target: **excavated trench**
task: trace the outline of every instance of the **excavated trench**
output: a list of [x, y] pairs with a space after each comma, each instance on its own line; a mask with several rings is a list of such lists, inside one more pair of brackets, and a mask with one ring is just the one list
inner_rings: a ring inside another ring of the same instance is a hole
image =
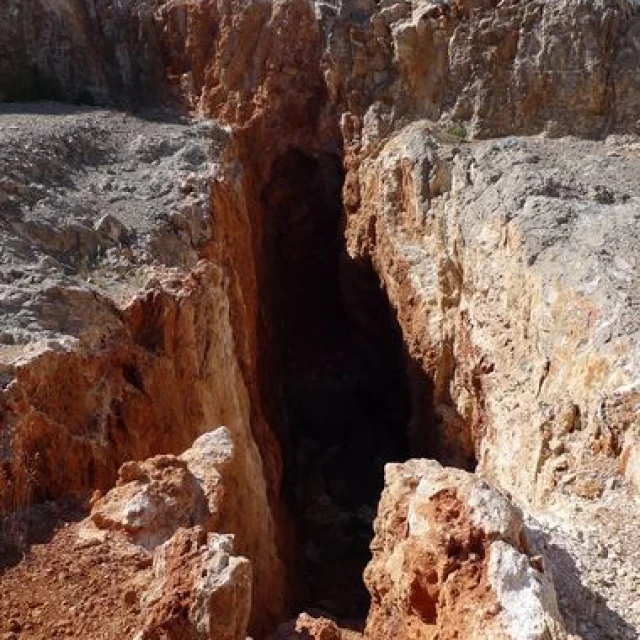
[[[387, 297], [371, 265], [349, 259], [344, 249], [342, 193], [343, 174], [341, 157], [334, 155], [312, 155], [291, 149], [274, 162], [271, 178], [262, 193], [265, 221], [262, 308], [267, 321], [264, 331], [271, 345], [262, 367], [267, 393], [280, 400], [272, 405], [271, 423], [278, 429], [285, 462], [284, 483], [286, 501], [296, 521], [298, 536], [296, 569], [299, 610], [316, 611], [344, 620], [363, 620], [370, 602], [361, 575], [370, 557], [369, 547], [373, 534], [372, 525], [383, 484], [383, 471], [385, 463], [405, 460], [415, 453], [409, 445], [409, 427], [429, 432], [433, 418], [427, 401], [429, 382], [406, 357], [401, 331]], [[432, 457], [438, 457], [436, 447], [431, 450]], [[420, 410], [413, 407], [419, 397]]]

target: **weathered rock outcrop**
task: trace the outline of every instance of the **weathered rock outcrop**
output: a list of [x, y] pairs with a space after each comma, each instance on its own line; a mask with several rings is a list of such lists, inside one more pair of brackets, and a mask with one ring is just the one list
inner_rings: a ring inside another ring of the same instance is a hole
[[[9, 144], [3, 147], [2, 160], [7, 169], [2, 185], [3, 291], [2, 373], [5, 386], [2, 392], [0, 501], [6, 509], [71, 495], [85, 499], [94, 489], [105, 490], [112, 486], [119, 466], [126, 460], [141, 460], [159, 453], [180, 453], [213, 424], [227, 424], [233, 444], [234, 481], [240, 489], [232, 492], [221, 519], [224, 532], [236, 531], [243, 540], [238, 551], [265, 568], [256, 570], [253, 594], [265, 607], [251, 623], [260, 625], [280, 615], [284, 597], [274, 522], [278, 490], [280, 478], [277, 449], [263, 428], [260, 454], [251, 425], [261, 420], [248, 390], [248, 378], [243, 368], [249, 356], [239, 345], [230, 306], [229, 277], [220, 266], [201, 259], [212, 236], [210, 181], [216, 177], [216, 163], [229, 135], [212, 123], [149, 122], [109, 113], [77, 110], [66, 117], [62, 108], [51, 106], [48, 113], [5, 114], [3, 133]], [[256, 529], [246, 537], [241, 532], [247, 528], [242, 518], [254, 519]], [[39, 132], [27, 143], [25, 122]], [[59, 191], [50, 192], [51, 184], [61, 184]]]
[[372, 596], [372, 604], [364, 636], [374, 638], [473, 638], [530, 640], [567, 637], [557, 607], [552, 578], [544, 567], [544, 558], [532, 558], [528, 553], [521, 512], [505, 497], [484, 481], [462, 471], [442, 468], [437, 462], [415, 460], [399, 465], [387, 465], [386, 485], [381, 499], [372, 546], [373, 558], [364, 577]]
[[[425, 390], [414, 384], [415, 422], [412, 431], [415, 450], [432, 455], [434, 445], [448, 463], [462, 464], [476, 456], [483, 471], [523, 498], [534, 499], [560, 483], [580, 493], [583, 480], [589, 479], [594, 492], [601, 492], [627, 439], [637, 439], [638, 324], [632, 311], [639, 296], [636, 237], [638, 196], [632, 176], [637, 172], [637, 145], [620, 142], [596, 143], [511, 140], [479, 144], [441, 145], [428, 124], [414, 124], [361, 162], [357, 175], [360, 198], [348, 217], [347, 235], [350, 255], [372, 259], [398, 312], [410, 355], [434, 384]], [[436, 414], [420, 421], [420, 408], [431, 404]], [[424, 427], [428, 418], [436, 426], [437, 436]]]
[[[640, 91], [639, 5], [629, 0], [274, 1], [208, 0], [7, 0], [0, 9], [0, 100], [43, 98], [160, 109], [144, 120], [84, 108], [65, 118], [59, 106], [5, 107], [0, 117], [0, 273], [1, 281], [0, 513], [43, 500], [109, 490], [123, 461], [153, 459], [123, 467], [118, 486], [94, 505], [92, 526], [157, 555], [154, 597], [147, 598], [148, 636], [241, 637], [246, 623], [259, 638], [283, 619], [293, 582], [285, 585], [283, 562], [296, 568], [282, 483], [284, 468], [301, 465], [288, 404], [283, 355], [304, 331], [275, 317], [287, 306], [308, 305], [308, 317], [327, 306], [278, 285], [278, 236], [313, 238], [327, 212], [344, 211], [342, 264], [330, 271], [349, 311], [346, 324], [365, 363], [376, 362], [379, 336], [349, 274], [366, 271], [393, 312], [405, 349], [411, 418], [407, 430], [411, 454], [478, 471], [532, 509], [556, 509], [561, 533], [568, 532], [573, 508], [610, 514], [597, 535], [616, 539], [616, 513], [630, 532], [635, 515], [619, 511], [626, 487], [619, 473], [638, 486], [639, 396], [637, 225]], [[367, 633], [372, 637], [434, 633], [517, 637], [508, 616], [521, 592], [536, 611], [527, 636], [563, 633], [545, 577], [534, 568], [519, 536], [478, 526], [467, 503], [477, 484], [463, 474], [410, 463], [412, 481], [391, 476], [377, 523], [376, 556], [367, 577], [375, 598]], [[568, 629], [592, 640], [610, 632], [630, 638], [640, 624], [640, 613], [627, 606], [632, 588], [600, 608], [598, 626], [581, 628], [567, 601], [580, 599], [580, 568], [556, 550], [548, 557], [577, 574], [558, 586]], [[304, 616], [282, 633], [347, 637], [336, 622]], [[199, 441], [194, 453], [175, 457], [215, 423], [229, 426], [223, 441]], [[442, 473], [452, 482], [443, 495], [430, 493], [416, 477]], [[167, 109], [214, 118], [220, 123], [167, 121]], [[335, 233], [318, 234], [319, 254], [337, 256]], [[457, 529], [453, 551], [438, 519], [449, 514]], [[331, 351], [313, 325], [310, 354]], [[287, 268], [299, 271], [308, 245], [301, 242]], [[229, 606], [238, 610], [221, 628], [213, 625]], [[508, 508], [507, 519], [519, 530], [519, 517]], [[218, 585], [219, 568], [228, 564], [229, 575]], [[535, 134], [541, 138], [477, 139]], [[222, 533], [236, 535], [233, 552]], [[314, 497], [332, 506], [323, 488]], [[426, 557], [434, 575], [420, 573]], [[185, 589], [175, 595], [173, 575]]]
[[[331, 118], [343, 111], [342, 130], [347, 151], [347, 201], [352, 257], [371, 252], [361, 247], [353, 248], [369, 221], [383, 218], [368, 210], [384, 199], [366, 183], [376, 180], [383, 163], [375, 161], [375, 148], [404, 120], [425, 115], [446, 120], [459, 118], [472, 124], [468, 132], [483, 135], [551, 129], [594, 134], [633, 127], [627, 116], [633, 114], [636, 7], [622, 0], [606, 3], [443, 3], [436, 5], [399, 3], [380, 8], [368, 3], [312, 7], [303, 2], [250, 3], [241, 7], [232, 3], [166, 4], [125, 3], [113, 7], [99, 2], [82, 13], [83, 20], [61, 20], [76, 5], [6, 4], [6, 42], [24, 42], [6, 62], [15, 73], [34, 67], [67, 89], [103, 84], [102, 98], [116, 100], [119, 92], [134, 96], [127, 81], [111, 86], [96, 69], [113, 57], [106, 54], [99, 64], [85, 65], [86, 79], [76, 63], [98, 35], [117, 51], [118, 76], [147, 88], [166, 81], [129, 69], [147, 60], [155, 75], [163, 68], [167, 82], [178, 76], [184, 80], [186, 103], [238, 127], [234, 151], [222, 161], [227, 165], [213, 189], [216, 231], [220, 240], [206, 249], [206, 236], [199, 238], [200, 254], [235, 266], [223, 276], [230, 279], [230, 312], [238, 339], [240, 362], [252, 400], [258, 395], [258, 374], [249, 363], [260, 349], [269, 353], [269, 344], [258, 344], [258, 286], [263, 278], [261, 192], [280, 153], [295, 144], [312, 153], [322, 150], [338, 152], [339, 137]], [[109, 301], [79, 292], [75, 297], [82, 312], [67, 315], [81, 317], [94, 310], [80, 326], [65, 327], [67, 335], [85, 337], [99, 324], [110, 336], [122, 330], [122, 317]], [[107, 219], [96, 233], [76, 224], [42, 253], [57, 255], [78, 242], [80, 265], [113, 243], [114, 226]], [[59, 486], [105, 485], [125, 456], [145, 458], [152, 450], [131, 450], [111, 457], [108, 471], [98, 462], [91, 471], [70, 464]], [[633, 371], [604, 394], [600, 413], [615, 414], [609, 440], [616, 439], [629, 420], [629, 400], [606, 399], [634, 381]], [[132, 330], [135, 343], [138, 318], [171, 313], [160, 309], [164, 294], [154, 294], [125, 314], [125, 334]], [[260, 417], [252, 419], [270, 481], [278, 484], [278, 456]], [[465, 421], [473, 411], [473, 431], [485, 421], [482, 391], [466, 391], [476, 398], [460, 413]], [[551, 407], [570, 432], [583, 405], [569, 396], [566, 408]], [[41, 201], [33, 187], [11, 182], [5, 197], [29, 203]], [[437, 403], [449, 413], [460, 408], [457, 401], [440, 403], [437, 398], [451, 392], [433, 366], [424, 368], [436, 381]], [[28, 396], [8, 400], [9, 411], [24, 417], [32, 403]], [[37, 37], [27, 31], [49, 12], [57, 13]], [[425, 50], [444, 70], [436, 74], [433, 65], [417, 65]], [[48, 299], [24, 321], [32, 322], [52, 307]], [[69, 42], [45, 61], [46, 43]], [[30, 222], [21, 233], [43, 238], [44, 230]], [[128, 16], [135, 16], [136, 32], [116, 28]], [[65, 308], [75, 302], [67, 292], [53, 290], [46, 295], [62, 297]], [[460, 375], [473, 387], [484, 374], [471, 371]], [[382, 258], [374, 260], [383, 280], [391, 279]], [[441, 257], [454, 270], [443, 277], [456, 280], [456, 258]], [[553, 77], [549, 82], [549, 65], [560, 58], [565, 61]], [[463, 455], [471, 455], [471, 437], [463, 432]], [[124, 348], [123, 360], [137, 360], [134, 345]], [[468, 345], [482, 360], [477, 337], [469, 337]], [[172, 223], [192, 234], [189, 220], [174, 219]], [[539, 420], [544, 439], [553, 441], [552, 429]], [[550, 354], [541, 353], [540, 368], [552, 367]], [[82, 431], [86, 412], [70, 421]], [[447, 184], [434, 184], [434, 190], [447, 198]], [[30, 459], [37, 446], [24, 446], [23, 459]], [[191, 430], [174, 450], [184, 447], [197, 431]], [[142, 369], [137, 361], [123, 365], [130, 373]], [[250, 84], [244, 81], [246, 68], [256, 69]], [[257, 145], [269, 150], [258, 159], [252, 151]], [[485, 102], [491, 94], [508, 97], [490, 104]], [[218, 34], [209, 47], [202, 40], [210, 33]], [[32, 41], [43, 41], [36, 60]], [[282, 47], [288, 33], [296, 48]], [[416, 166], [422, 162], [417, 150], [410, 153]], [[21, 349], [6, 349], [14, 362]], [[554, 34], [566, 32], [573, 36], [565, 42]], [[141, 42], [148, 50], [144, 57], [136, 54]], [[46, 366], [55, 371], [58, 356], [45, 355], [55, 361]], [[605, 204], [606, 189], [593, 200]], [[239, 159], [245, 171], [232, 175]], [[533, 64], [533, 42], [541, 42]], [[519, 87], [519, 92], [500, 91], [504, 86]], [[168, 338], [142, 336], [159, 344]], [[165, 43], [164, 58], [153, 53]], [[527, 447], [538, 447], [539, 438], [527, 442]], [[405, 133], [398, 143], [412, 144]], [[168, 408], [156, 413], [166, 416], [174, 410]], [[69, 424], [68, 415], [55, 422]], [[435, 350], [446, 350], [446, 339]], [[170, 251], [160, 248], [164, 261]], [[76, 368], [88, 369], [84, 359]], [[487, 360], [480, 368], [496, 366]], [[507, 50], [495, 49], [494, 40]], [[234, 47], [242, 42], [242, 55]], [[109, 395], [122, 396], [117, 388]], [[34, 434], [44, 429], [28, 428]]]
[[[205, 265], [182, 287], [186, 271], [197, 266], [199, 249], [210, 237], [209, 183], [211, 166], [204, 127], [165, 123], [152, 125], [114, 114], [65, 110], [54, 105], [22, 114], [3, 114], [2, 179], [2, 316], [3, 442], [32, 466], [30, 481], [33, 499], [41, 498], [45, 484], [49, 495], [110, 486], [121, 463], [126, 459], [143, 459], [154, 453], [184, 450], [207, 425], [196, 426], [194, 419], [202, 410], [167, 389], [161, 396], [152, 390], [172, 377], [175, 381], [189, 369], [202, 370], [202, 357], [179, 348], [185, 362], [176, 368], [172, 359], [177, 342], [195, 339], [207, 310], [224, 318], [224, 297], [198, 291], [201, 281], [217, 280], [224, 287], [221, 272]], [[157, 449], [142, 434], [159, 426]], [[158, 319], [155, 325], [143, 319], [151, 308]], [[11, 458], [2, 463], [12, 480]], [[173, 329], [168, 329], [162, 318], [174, 317]], [[139, 425], [133, 429], [121, 428], [127, 422]], [[176, 437], [175, 449], [168, 443]]]
[[161, 51], [158, 45], [152, 3], [69, 0], [58, 2], [10, 0], [2, 6], [3, 27], [0, 31], [0, 50], [2, 54], [0, 92], [2, 101], [41, 100], [67, 100], [88, 104], [103, 103], [116, 100], [123, 104], [157, 101], [163, 98], [162, 90], [165, 80]]
[[466, 2], [397, 2], [379, 6], [373, 3], [343, 3], [335, 18], [339, 36], [332, 39], [337, 45], [332, 51], [337, 67], [329, 82], [334, 94], [344, 100], [351, 112], [359, 117], [382, 110], [392, 122], [425, 117], [435, 120], [442, 118], [466, 122], [472, 134], [484, 137], [514, 133], [526, 134], [546, 130], [553, 134], [581, 133], [589, 136], [600, 135], [618, 127], [628, 130], [636, 125], [638, 79], [630, 60], [637, 59], [637, 9], [632, 2], [520, 2], [482, 0]]
[[[147, 582], [139, 583], [136, 598], [140, 605], [138, 638], [219, 638], [229, 640], [245, 640], [252, 612], [253, 624], [265, 622], [259, 618], [280, 608], [277, 594], [269, 593], [272, 603], [264, 608], [256, 600], [266, 595], [263, 579], [271, 570], [277, 572], [267, 589], [277, 586], [279, 565], [264, 526], [265, 513], [253, 486], [262, 478], [250, 479], [244, 452], [236, 450], [228, 429], [221, 427], [199, 437], [191, 448], [180, 456], [157, 456], [141, 463], [129, 462], [120, 469], [118, 485], [104, 496], [96, 498], [89, 518], [81, 525], [79, 536], [84, 545], [100, 545], [125, 555], [131, 555], [130, 546], [141, 547], [153, 560], [153, 571]], [[236, 554], [241, 548], [253, 561]], [[254, 575], [253, 566], [260, 572]]]
[[251, 591], [252, 573], [249, 561], [245, 558], [234, 555], [232, 537], [215, 534], [206, 534], [197, 527], [189, 530], [181, 529], [154, 553], [154, 579], [142, 600], [143, 629], [134, 637], [140, 640], [180, 639], [207, 640], [213, 638], [224, 640], [245, 640], [252, 606]]
[[[262, 484], [265, 478], [254, 469], [246, 447], [238, 447], [229, 428], [220, 427], [199, 437], [188, 450], [178, 457], [169, 455], [156, 456], [144, 462], [127, 462], [120, 468], [118, 484], [103, 497], [95, 496], [90, 517], [82, 531], [84, 538], [108, 539], [111, 533], [125, 537], [129, 541], [151, 551], [170, 540], [178, 529], [199, 526], [206, 532], [233, 534], [235, 549], [248, 557], [256, 568], [255, 596], [271, 600], [266, 609], [276, 612], [282, 605], [278, 595], [271, 592], [277, 585], [282, 569], [274, 549], [273, 533], [270, 529], [268, 505]], [[272, 572], [272, 578], [262, 581], [267, 572]]]
[[[163, 99], [178, 104], [181, 100], [234, 122], [246, 121], [255, 111], [297, 99], [291, 94], [277, 98], [280, 87], [290, 92], [296, 86], [308, 92], [303, 69], [312, 67], [322, 56], [332, 103], [361, 118], [375, 102], [393, 114], [392, 119], [430, 117], [468, 121], [474, 133], [485, 136], [512, 133], [531, 133], [546, 129], [558, 135], [571, 132], [594, 135], [637, 126], [638, 100], [637, 6], [630, 0], [587, 2], [573, 0], [551, 3], [540, 1], [454, 0], [450, 2], [402, 1], [379, 4], [365, 0], [307, 3], [300, 0], [246, 3], [216, 0], [206, 2], [141, 0], [122, 2], [69, 0], [53, 3], [31, 0], [27, 2], [6, 2], [2, 9], [3, 94], [14, 99], [59, 97], [125, 103], [156, 103]], [[301, 113], [307, 123], [312, 110]], [[325, 32], [322, 45], [319, 27]]]
[[[634, 188], [638, 151], [636, 139], [609, 138], [605, 143], [512, 139], [481, 143], [456, 142], [429, 123], [415, 123], [387, 141], [373, 125], [360, 150], [352, 179], [347, 178], [347, 247], [352, 259], [372, 261], [397, 312], [411, 361], [413, 417], [409, 432], [414, 452], [464, 467], [476, 463], [482, 473], [526, 503], [543, 510], [556, 502], [555, 513], [587, 508], [594, 518], [599, 509], [618, 514], [598, 521], [601, 545], [619, 544], [618, 521], [626, 531], [628, 515], [609, 490], [620, 483], [619, 471], [634, 482], [633, 444], [638, 438], [638, 325], [634, 312], [639, 294], [636, 255], [637, 193]], [[571, 628], [588, 638], [613, 633], [632, 638], [637, 621], [629, 625], [605, 613], [595, 627], [584, 621]], [[617, 583], [620, 596], [609, 596], [628, 621], [636, 617], [622, 602], [628, 598], [624, 581]], [[604, 588], [605, 563], [596, 562], [584, 573], [592, 573], [597, 593]], [[572, 579], [562, 589], [577, 594]], [[575, 499], [594, 502], [585, 508], [575, 503]]]

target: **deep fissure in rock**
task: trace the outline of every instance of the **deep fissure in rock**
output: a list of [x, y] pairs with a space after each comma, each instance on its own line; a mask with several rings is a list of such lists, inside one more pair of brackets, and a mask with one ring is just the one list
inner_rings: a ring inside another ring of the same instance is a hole
[[270, 180], [263, 190], [264, 223], [261, 298], [263, 317], [262, 375], [265, 398], [283, 450], [285, 498], [294, 517], [297, 531], [295, 569], [297, 607], [346, 620], [363, 620], [370, 602], [361, 575], [370, 558], [373, 520], [383, 486], [384, 464], [422, 455], [467, 468], [475, 466], [463, 441], [454, 436], [448, 442], [433, 407], [433, 385], [419, 364], [408, 357], [397, 318], [370, 262], [350, 259], [345, 250], [342, 159], [339, 154], [308, 153], [292, 148], [273, 162]]
[[302, 609], [316, 608], [339, 618], [364, 618], [369, 600], [361, 576], [369, 557], [372, 521], [383, 484], [383, 464], [408, 458], [407, 429], [410, 409], [409, 393], [401, 333], [371, 265], [349, 261], [344, 252], [341, 196], [343, 176], [341, 157], [329, 154], [312, 156], [292, 149], [275, 161], [271, 178], [262, 195], [265, 207], [265, 279], [262, 305], [271, 322], [272, 339], [277, 346], [272, 355], [278, 362], [269, 371], [279, 370], [279, 395], [284, 408], [280, 416], [280, 435], [284, 453], [286, 498], [298, 524], [299, 546], [297, 573], [301, 580], [298, 606]]

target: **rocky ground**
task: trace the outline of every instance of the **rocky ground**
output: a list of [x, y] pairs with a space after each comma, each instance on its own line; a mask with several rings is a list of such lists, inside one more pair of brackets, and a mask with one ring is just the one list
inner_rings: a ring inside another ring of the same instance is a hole
[[0, 105], [0, 634], [6, 639], [59, 637], [160, 639], [475, 640], [630, 640], [640, 637], [640, 323], [640, 139], [640, 5], [629, 0], [359, 0], [325, 1], [159, 0], [7, 0], [0, 9], [0, 100], [31, 100]]
[[[228, 429], [219, 429], [202, 437], [181, 457], [161, 456], [140, 464], [131, 462], [122, 467], [118, 485], [106, 496], [94, 496], [91, 516], [80, 522], [69, 519], [70, 513], [45, 513], [42, 506], [36, 515], [40, 521], [54, 520], [57, 532], [29, 548], [28, 555], [5, 569], [2, 575], [3, 591], [8, 594], [0, 606], [0, 628], [4, 633], [3, 638], [162, 638], [167, 632], [189, 638], [191, 622], [206, 637], [233, 638], [245, 633], [250, 610], [251, 570], [247, 559], [233, 556], [233, 537], [206, 533], [225, 527], [224, 488], [219, 472], [231, 463], [233, 450]], [[219, 594], [213, 611], [211, 592]]]
[[161, 274], [174, 270], [174, 277], [197, 262], [197, 251], [209, 238], [209, 186], [212, 142], [209, 124], [163, 120], [162, 114], [151, 114], [147, 119], [88, 108], [77, 108], [51, 103], [33, 105], [5, 105], [0, 111], [1, 231], [2, 253], [0, 260], [2, 331], [0, 338], [1, 375], [5, 385], [11, 380], [14, 365], [50, 348], [67, 349], [81, 334], [87, 336], [94, 327], [112, 328], [120, 322], [112, 303], [123, 304]]
[[61, 529], [46, 543], [32, 546], [28, 558], [2, 574], [3, 596], [0, 608], [2, 636], [5, 640], [21, 638], [117, 638], [132, 637], [139, 614], [138, 594], [140, 581], [148, 577], [151, 561], [145, 554], [133, 551], [127, 556], [78, 542], [78, 524], [59, 522]]
[[209, 183], [214, 155], [210, 124], [190, 122], [158, 113], [141, 118], [113, 112], [48, 103], [33, 105], [4, 105], [0, 110], [0, 136], [2, 260], [1, 264], [3, 325], [2, 347], [6, 354], [16, 353], [20, 345], [67, 336], [76, 337], [96, 319], [84, 318], [79, 309], [69, 313], [70, 300], [56, 300], [64, 296], [63, 289], [75, 289], [87, 313], [92, 308], [91, 291], [121, 302], [143, 287], [154, 266], [183, 269], [195, 266], [198, 250], [209, 238]]
[[558, 595], [559, 605], [569, 631], [579, 638], [591, 639], [606, 638], [634, 639], [638, 637], [640, 626], [638, 566], [640, 562], [637, 534], [638, 512], [637, 498], [630, 487], [613, 486], [596, 500], [582, 499], [565, 495], [550, 508], [538, 514], [528, 523], [538, 544], [548, 557]]

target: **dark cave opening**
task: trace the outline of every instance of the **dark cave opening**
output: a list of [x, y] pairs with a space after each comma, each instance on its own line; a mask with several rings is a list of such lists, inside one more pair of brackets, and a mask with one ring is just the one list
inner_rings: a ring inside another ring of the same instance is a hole
[[408, 459], [407, 427], [410, 419], [410, 390], [401, 332], [384, 292], [371, 265], [350, 260], [344, 252], [342, 196], [343, 174], [341, 157], [331, 154], [311, 156], [293, 148], [274, 163], [271, 179], [262, 194], [265, 208], [263, 311], [268, 318], [270, 338], [268, 389], [281, 400], [278, 419], [284, 459], [284, 488], [286, 502], [295, 519], [297, 532], [296, 589], [298, 610], [315, 610], [339, 619], [364, 619], [370, 602], [361, 576], [370, 556], [373, 518], [383, 485], [384, 463]]
[[310, 154], [292, 148], [273, 162], [270, 180], [261, 194], [265, 213], [260, 288], [263, 319], [261, 351], [264, 401], [279, 438], [284, 460], [283, 492], [296, 531], [292, 554], [292, 579], [298, 611], [316, 612], [356, 626], [367, 617], [369, 601], [362, 574], [369, 561], [374, 519], [384, 482], [384, 464], [414, 457], [429, 457], [450, 465], [473, 469], [475, 465], [471, 432], [450, 404], [435, 403], [433, 385], [421, 364], [408, 356], [397, 317], [371, 263], [350, 258], [345, 249], [342, 192], [344, 177], [340, 154]]

